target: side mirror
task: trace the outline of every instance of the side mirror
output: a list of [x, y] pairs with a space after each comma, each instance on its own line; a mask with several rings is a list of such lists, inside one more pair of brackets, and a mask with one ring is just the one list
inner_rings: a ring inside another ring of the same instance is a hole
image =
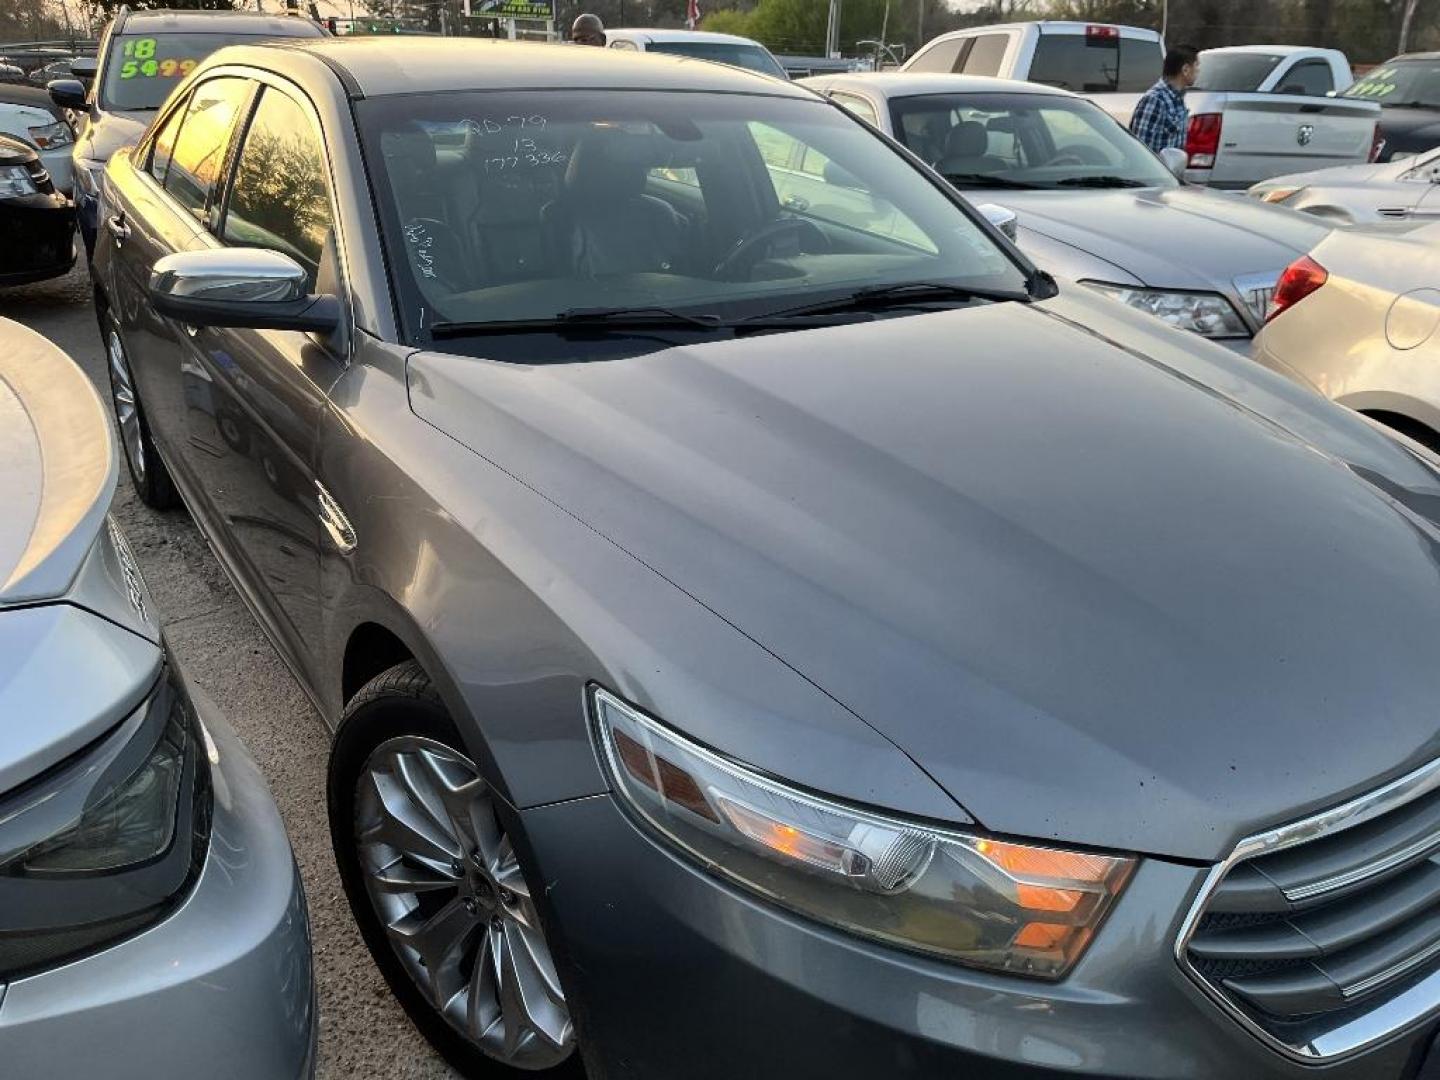
[[1189, 163], [1188, 154], [1184, 150], [1174, 147], [1167, 147], [1157, 152], [1160, 160], [1171, 174], [1178, 180], [1184, 181], [1184, 175]]
[[1010, 240], [1016, 240], [1018, 231], [1018, 215], [1012, 210], [994, 203], [979, 204], [974, 208], [981, 214], [995, 227]]
[[87, 92], [83, 84], [77, 79], [56, 79], [48, 82], [47, 87], [51, 100], [60, 108], [82, 111], [88, 108], [87, 99]]
[[150, 301], [159, 313], [189, 325], [331, 333], [339, 327], [342, 305], [336, 296], [309, 294], [307, 272], [293, 258], [276, 251], [253, 248], [229, 248], [174, 253], [161, 258], [153, 266], [148, 289]]
[[78, 57], [70, 62], [70, 72], [80, 80], [92, 80], [98, 72], [98, 59], [93, 57]]

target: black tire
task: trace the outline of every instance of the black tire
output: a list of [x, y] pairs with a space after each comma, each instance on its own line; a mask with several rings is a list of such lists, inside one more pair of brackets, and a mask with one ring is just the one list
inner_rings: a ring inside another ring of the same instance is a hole
[[[418, 663], [408, 661], [387, 670], [366, 684], [346, 706], [330, 759], [328, 774], [328, 806], [332, 842], [346, 895], [366, 946], [386, 981], [417, 1029], [452, 1066], [473, 1080], [521, 1080], [528, 1077], [549, 1080], [584, 1080], [586, 1074], [578, 1047], [560, 1064], [544, 1069], [521, 1069], [495, 1059], [455, 1028], [431, 1004], [398, 957], [367, 890], [356, 839], [357, 787], [361, 774], [375, 749], [399, 736], [413, 736], [438, 742], [462, 754], [467, 752], [433, 684]], [[521, 869], [528, 883], [537, 876], [522, 862]], [[513, 834], [516, 824], [505, 820], [502, 827]]]
[[[107, 308], [101, 310], [100, 327], [110, 388], [110, 401], [116, 425], [120, 454], [124, 459], [134, 488], [141, 501], [151, 509], [162, 511], [178, 507], [181, 501], [173, 481], [154, 444], [143, 405], [133, 381], [133, 369], [130, 365], [117, 322]], [[128, 442], [123, 414], [121, 381], [117, 376], [114, 352], [118, 347], [131, 380], [130, 391], [133, 400], [135, 435], [138, 439], [138, 447]]]

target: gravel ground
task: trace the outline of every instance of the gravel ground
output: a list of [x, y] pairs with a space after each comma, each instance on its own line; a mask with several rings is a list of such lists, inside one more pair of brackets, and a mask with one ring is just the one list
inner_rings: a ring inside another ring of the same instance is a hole
[[[309, 901], [321, 1017], [319, 1075], [322, 1080], [361, 1078], [459, 1078], [428, 1047], [393, 1000], [355, 930], [331, 855], [324, 797], [328, 731], [243, 604], [185, 512], [155, 513], [135, 499], [123, 466], [114, 510], [139, 560], [163, 620], [168, 640], [187, 670], [223, 708], [269, 780], [293, 843]], [[104, 357], [91, 305], [88, 275], [82, 265], [65, 278], [0, 292], [0, 314], [30, 326], [67, 351], [108, 396]]]

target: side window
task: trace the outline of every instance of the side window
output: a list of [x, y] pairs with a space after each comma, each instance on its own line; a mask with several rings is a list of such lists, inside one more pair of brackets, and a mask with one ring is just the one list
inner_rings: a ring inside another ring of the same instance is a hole
[[205, 221], [208, 202], [220, 175], [234, 122], [253, 85], [248, 80], [232, 77], [222, 77], [204, 82], [195, 88], [184, 114], [163, 181], [164, 189], [199, 220]]
[[962, 48], [970, 44], [971, 38], [958, 38], [941, 41], [918, 54], [906, 70], [915, 72], [938, 73], [950, 73], [957, 70]]
[[878, 116], [875, 109], [867, 100], [860, 96], [842, 92], [835, 92], [832, 96], [834, 101], [859, 118], [874, 126], [879, 126]]
[[174, 146], [186, 108], [183, 104], [176, 108], [156, 135], [152, 143], [151, 154], [146, 170], [163, 186], [173, 153]]
[[267, 248], [288, 254], [308, 270], [312, 287], [333, 219], [326, 181], [326, 157], [306, 111], [287, 95], [269, 87], [264, 89], [240, 148], [221, 233], [222, 240], [229, 245]]
[[1300, 94], [1323, 97], [1335, 89], [1330, 64], [1319, 60], [1308, 60], [1298, 64], [1282, 76], [1275, 91], [1281, 93]]
[[1009, 43], [1009, 37], [1004, 34], [988, 34], [975, 37], [973, 46], [964, 61], [961, 70], [966, 74], [984, 76], [994, 76], [999, 74], [1002, 62]]

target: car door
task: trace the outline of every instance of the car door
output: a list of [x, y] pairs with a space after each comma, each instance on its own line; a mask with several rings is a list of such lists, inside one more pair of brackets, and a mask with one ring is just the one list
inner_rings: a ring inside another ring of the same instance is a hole
[[[298, 332], [209, 327], [183, 338], [187, 367], [205, 381], [213, 409], [189, 411], [191, 459], [213, 506], [235, 571], [250, 585], [253, 598], [296, 664], [308, 667], [318, 625], [319, 506], [313, 465], [318, 419], [325, 393], [344, 370], [349, 337], [342, 333], [326, 339]], [[212, 242], [227, 246], [271, 249], [290, 256], [307, 270], [311, 288], [344, 295], [333, 236], [334, 214], [325, 149], [315, 112], [301, 92], [276, 80], [261, 85], [246, 124], [237, 126], [223, 198], [212, 223]]]
[[151, 270], [158, 258], [205, 243], [204, 223], [210, 213], [232, 125], [245, 107], [254, 86], [246, 79], [225, 76], [203, 81], [173, 106], [132, 154], [131, 168], [119, 168], [110, 184], [96, 244], [108, 248], [97, 262], [109, 287], [110, 307], [153, 436], [169, 463], [177, 466], [188, 498], [204, 498], [187, 483], [189, 410], [211, 407], [207, 398], [196, 399], [183, 372], [185, 328], [154, 311], [145, 297]]

